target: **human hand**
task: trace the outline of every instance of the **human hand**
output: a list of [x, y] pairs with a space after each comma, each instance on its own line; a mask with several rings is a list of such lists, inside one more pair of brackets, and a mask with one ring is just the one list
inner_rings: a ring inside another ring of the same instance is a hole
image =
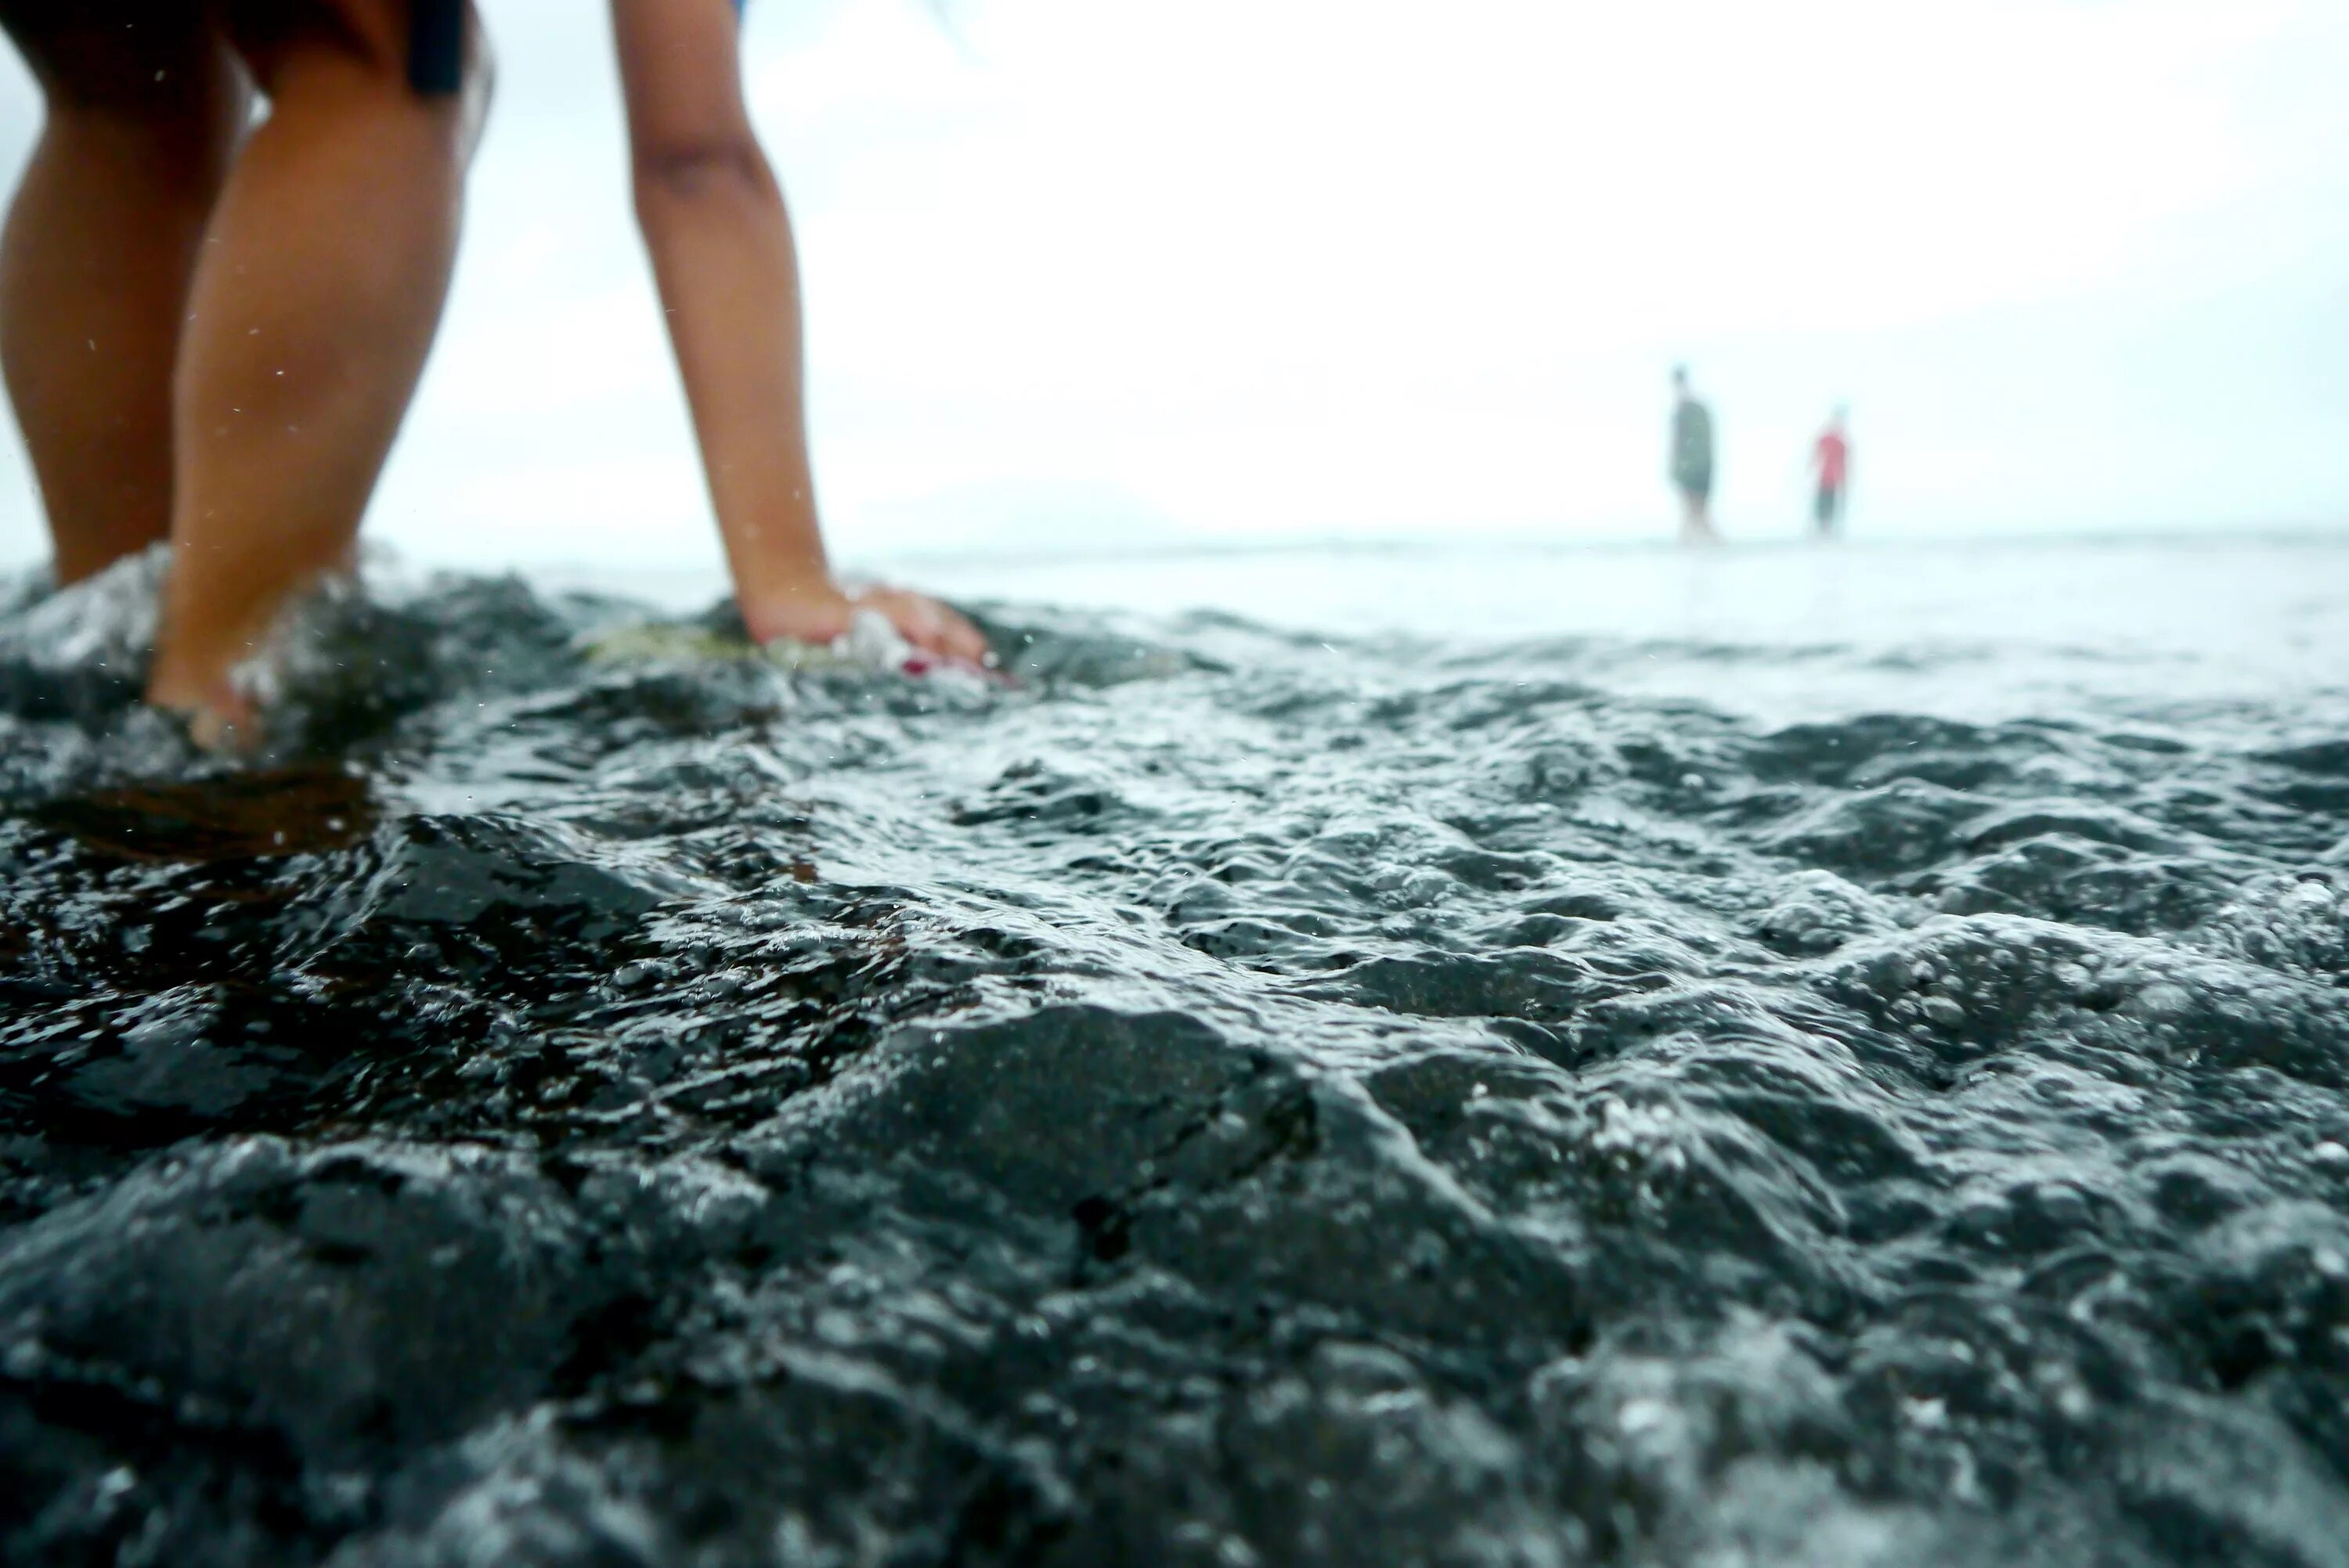
[[883, 615], [909, 645], [933, 657], [986, 668], [990, 659], [986, 637], [961, 614], [926, 595], [889, 587], [869, 586], [851, 594], [828, 577], [771, 596], [759, 603], [742, 605], [745, 625], [753, 640], [761, 644], [784, 639], [826, 645], [848, 632], [856, 611], [868, 609]]

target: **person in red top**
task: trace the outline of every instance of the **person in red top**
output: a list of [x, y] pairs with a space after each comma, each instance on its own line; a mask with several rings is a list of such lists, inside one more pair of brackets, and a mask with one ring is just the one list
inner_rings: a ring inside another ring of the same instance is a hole
[[1837, 531], [1844, 507], [1848, 478], [1849, 446], [1845, 428], [1846, 411], [1838, 407], [1815, 445], [1814, 462], [1818, 476], [1814, 515], [1817, 532], [1821, 537], [1832, 537]]

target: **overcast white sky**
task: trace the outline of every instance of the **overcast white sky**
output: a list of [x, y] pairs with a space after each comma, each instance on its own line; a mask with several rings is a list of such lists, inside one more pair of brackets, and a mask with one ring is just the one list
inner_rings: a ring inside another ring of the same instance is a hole
[[[1688, 360], [1723, 431], [1721, 517], [1733, 536], [1793, 533], [1807, 441], [1834, 401], [1853, 404], [1857, 528], [1874, 533], [2349, 524], [2349, 5], [2335, 0], [954, 0], [944, 18], [916, 0], [753, 0], [748, 35], [754, 102], [797, 213], [806, 268], [819, 480], [840, 553], [867, 560], [940, 546], [1050, 552], [1182, 536], [1483, 532], [1619, 537], [1669, 529], [1662, 450], [1669, 365]], [[591, 0], [482, 0], [502, 58], [502, 97], [476, 179], [468, 247], [443, 340], [379, 500], [371, 532], [414, 558], [465, 563], [700, 564], [717, 559], [681, 407], [627, 211], [605, 9]], [[0, 561], [38, 554], [37, 512], [13, 439], [0, 453]], [[35, 98], [11, 60], [0, 77], [0, 163], [14, 169], [36, 127]]]

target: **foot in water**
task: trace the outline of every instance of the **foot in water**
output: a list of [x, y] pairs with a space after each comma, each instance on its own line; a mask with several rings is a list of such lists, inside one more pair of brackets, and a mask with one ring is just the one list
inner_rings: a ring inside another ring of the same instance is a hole
[[233, 667], [208, 673], [171, 664], [160, 656], [146, 696], [150, 705], [182, 720], [194, 745], [212, 754], [232, 754], [257, 749], [264, 737], [255, 703], [236, 681]]

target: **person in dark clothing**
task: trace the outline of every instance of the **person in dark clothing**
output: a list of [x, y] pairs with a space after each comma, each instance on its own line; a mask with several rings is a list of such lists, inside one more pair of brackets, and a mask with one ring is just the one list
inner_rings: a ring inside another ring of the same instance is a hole
[[1709, 511], [1714, 470], [1714, 439], [1711, 411], [1692, 392], [1685, 366], [1674, 368], [1673, 380], [1676, 399], [1671, 426], [1669, 472], [1683, 503], [1682, 542], [1717, 542], [1719, 538]]

